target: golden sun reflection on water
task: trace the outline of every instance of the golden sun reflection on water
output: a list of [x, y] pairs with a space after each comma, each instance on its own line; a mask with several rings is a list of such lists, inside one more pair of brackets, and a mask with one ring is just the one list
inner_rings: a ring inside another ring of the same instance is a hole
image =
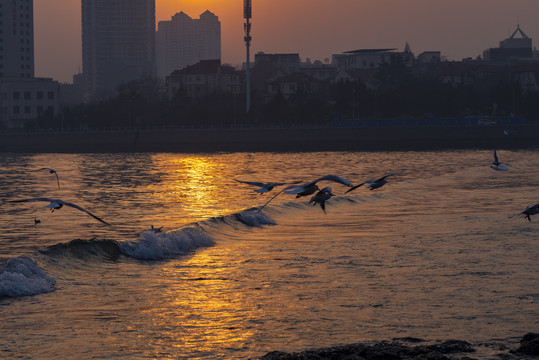
[[153, 195], [168, 204], [172, 209], [176, 207], [181, 209], [183, 214], [187, 214], [195, 220], [202, 218], [213, 217], [235, 210], [226, 206], [228, 199], [222, 195], [219, 185], [222, 178], [226, 177], [224, 172], [226, 167], [220, 158], [209, 156], [166, 154], [155, 154], [152, 160], [163, 181], [157, 185], [152, 185]]
[[246, 319], [257, 318], [257, 306], [247, 297], [243, 291], [237, 291], [237, 282], [231, 275], [235, 265], [230, 263], [230, 258], [217, 249], [211, 249], [214, 251], [202, 252], [192, 257], [185, 263], [179, 264], [175, 262], [171, 262], [160, 271], [159, 279], [163, 281], [161, 293], [156, 304], [148, 308], [149, 316], [152, 320], [155, 328], [162, 332], [162, 342], [159, 346], [168, 347], [173, 346], [188, 354], [190, 358], [203, 358], [205, 354], [217, 354], [224, 349], [240, 349], [253, 338], [255, 326], [248, 327], [245, 323]]

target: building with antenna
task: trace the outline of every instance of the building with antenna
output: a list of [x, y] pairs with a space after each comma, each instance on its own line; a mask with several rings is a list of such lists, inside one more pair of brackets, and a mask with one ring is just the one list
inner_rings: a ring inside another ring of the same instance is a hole
[[529, 58], [533, 57], [532, 39], [527, 36], [520, 27], [518, 24], [517, 27], [510, 37], [500, 42], [498, 48], [492, 48], [488, 49], [483, 52], [483, 60], [493, 62], [504, 62], [512, 59], [525, 58]]

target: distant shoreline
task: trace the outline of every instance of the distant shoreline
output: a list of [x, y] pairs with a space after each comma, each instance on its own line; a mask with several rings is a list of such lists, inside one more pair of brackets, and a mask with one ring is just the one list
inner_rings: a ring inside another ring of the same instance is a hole
[[526, 149], [539, 147], [539, 125], [523, 125], [519, 126], [464, 126], [432, 127], [296, 127], [285, 128], [265, 127], [235, 128], [212, 128], [208, 129], [186, 128], [144, 130], [81, 131], [71, 132], [0, 133], [0, 152], [29, 153], [76, 153], [135, 152], [175, 152], [198, 153], [227, 152], [304, 152], [327, 151], [416, 151], [462, 149]]

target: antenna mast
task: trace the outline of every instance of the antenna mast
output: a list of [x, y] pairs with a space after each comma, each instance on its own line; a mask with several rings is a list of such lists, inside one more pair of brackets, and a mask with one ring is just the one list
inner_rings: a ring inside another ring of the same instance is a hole
[[250, 110], [250, 97], [251, 93], [250, 86], [250, 46], [251, 38], [250, 34], [251, 26], [250, 22], [252, 7], [252, 0], [244, 0], [244, 16], [245, 20], [244, 27], [245, 35], [244, 39], [246, 46], [246, 112], [248, 113]]

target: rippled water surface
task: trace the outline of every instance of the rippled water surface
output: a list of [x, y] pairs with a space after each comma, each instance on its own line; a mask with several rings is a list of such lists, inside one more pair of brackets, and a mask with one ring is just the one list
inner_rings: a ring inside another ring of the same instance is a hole
[[[416, 152], [298, 153], [152, 154], [1, 154], [0, 269], [0, 358], [187, 358], [224, 359], [258, 357], [271, 350], [296, 351], [308, 348], [409, 336], [430, 340], [463, 339], [483, 349], [473, 357], [488, 359], [503, 346], [513, 347], [526, 332], [539, 330], [539, 217], [529, 222], [518, 214], [527, 206], [539, 202], [539, 151], [508, 151], [498, 150], [499, 159], [510, 164], [509, 171], [492, 171], [490, 151]], [[361, 187], [345, 195], [346, 185], [321, 182], [320, 187], [331, 186], [335, 196], [326, 203], [327, 214], [304, 199], [282, 193], [261, 211], [257, 211], [277, 190], [259, 196], [254, 187], [234, 181], [310, 181], [327, 174], [337, 174], [356, 183], [394, 173], [385, 186], [373, 192]], [[110, 223], [108, 227], [79, 210], [66, 206], [51, 213], [44, 202], [8, 202], [37, 197], [55, 198], [74, 203]], [[41, 167], [52, 167], [59, 174], [60, 190], [54, 176]], [[164, 227], [162, 234], [147, 231], [151, 225]]]

